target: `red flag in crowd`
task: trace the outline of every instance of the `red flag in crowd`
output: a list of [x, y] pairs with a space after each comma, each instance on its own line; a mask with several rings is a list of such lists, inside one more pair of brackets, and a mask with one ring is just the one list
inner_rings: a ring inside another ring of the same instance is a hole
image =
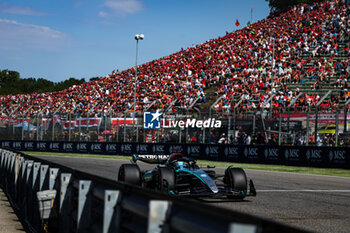
[[235, 24], [237, 27], [241, 25], [240, 24], [238, 20], [239, 19], [236, 19], [236, 23]]

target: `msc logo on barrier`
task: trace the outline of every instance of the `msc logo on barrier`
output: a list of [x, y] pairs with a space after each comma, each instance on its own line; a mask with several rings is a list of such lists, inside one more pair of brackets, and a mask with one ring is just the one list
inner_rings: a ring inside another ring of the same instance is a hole
[[268, 148], [264, 150], [264, 153], [265, 159], [272, 160], [278, 160], [279, 158], [279, 149], [272, 148]]
[[200, 146], [188, 146], [187, 149], [187, 154], [193, 156], [200, 156]]
[[123, 144], [121, 147], [121, 151], [124, 153], [132, 153], [133, 152], [132, 149], [132, 144]]
[[[21, 142], [13, 142], [13, 145], [14, 149], [21, 149]], [[6, 147], [6, 146], [2, 145], [4, 146], [2, 147]], [[7, 148], [8, 147], [9, 147], [8, 145]]]
[[246, 158], [253, 159], [257, 159], [258, 157], [258, 148], [245, 148], [244, 150], [244, 154]]
[[183, 152], [183, 147], [180, 145], [171, 145], [169, 148], [169, 152], [172, 153], [179, 153]]
[[329, 160], [332, 161], [336, 161], [340, 163], [345, 163], [345, 157], [346, 151], [332, 151], [332, 149], [329, 153]]
[[310, 160], [315, 161], [321, 161], [322, 159], [322, 155], [321, 157], [322, 150], [307, 150], [306, 155], [307, 160], [312, 161]]
[[77, 146], [77, 150], [80, 151], [87, 151], [87, 144], [85, 143], [78, 143]]
[[3, 141], [2, 143], [2, 147], [9, 147], [10, 149], [10, 142], [8, 141]]
[[137, 154], [138, 153], [147, 153], [148, 151], [148, 145], [142, 145], [138, 144], [136, 147]]
[[102, 151], [102, 147], [101, 149], [102, 145], [97, 143], [95, 144], [91, 144], [91, 147], [90, 147], [92, 151], [97, 152], [101, 152]]
[[106, 152], [116, 152], [117, 150], [117, 145], [115, 144], [107, 144], [106, 147]]
[[226, 147], [224, 150], [224, 152], [225, 156], [229, 157], [233, 157], [237, 158], [239, 154], [238, 153], [238, 148], [236, 147]]
[[24, 145], [25, 150], [26, 149], [31, 149], [29, 150], [34, 149], [34, 145], [33, 142], [25, 142]]
[[[50, 143], [49, 147], [51, 151], [52, 150], [59, 151], [59, 143]], [[46, 149], [46, 142], [44, 146], [44, 144], [41, 145], [39, 143], [38, 148], [40, 146], [41, 148], [39, 149]]]
[[159, 154], [164, 154], [165, 152], [165, 146], [163, 145], [153, 145], [152, 151], [154, 152], [152, 153]]
[[210, 146], [206, 147], [205, 151], [206, 155], [207, 155], [211, 157], [218, 157], [219, 155], [219, 147], [215, 146]]
[[161, 125], [161, 121], [160, 116], [163, 114], [158, 111], [154, 112], [144, 112], [143, 122], [144, 121], [143, 127], [146, 129], [160, 129]]
[[299, 160], [299, 149], [286, 149], [285, 152], [285, 159], [288, 160]]
[[66, 151], [73, 151], [73, 143], [64, 143], [63, 146], [63, 150]]

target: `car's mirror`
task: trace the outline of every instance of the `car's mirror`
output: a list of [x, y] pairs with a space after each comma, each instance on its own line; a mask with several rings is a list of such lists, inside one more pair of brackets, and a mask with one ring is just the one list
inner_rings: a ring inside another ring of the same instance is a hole
[[207, 165], [207, 168], [211, 169], [217, 167], [214, 165]]

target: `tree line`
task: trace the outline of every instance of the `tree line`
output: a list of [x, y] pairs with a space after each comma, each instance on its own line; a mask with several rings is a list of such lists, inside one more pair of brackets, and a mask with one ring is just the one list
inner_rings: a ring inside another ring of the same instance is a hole
[[54, 92], [66, 89], [74, 85], [79, 85], [85, 83], [85, 78], [79, 79], [75, 79], [77, 78], [72, 77], [64, 81], [58, 82], [54, 82], [47, 80], [43, 78], [21, 78], [20, 73], [16, 71], [4, 70], [0, 70], [0, 95], [5, 95], [26, 94], [33, 93], [33, 92], [37, 93]]
[[290, 9], [292, 6], [303, 3], [307, 4], [311, 4], [315, 2], [320, 2], [323, 0], [264, 0], [267, 1], [269, 3], [269, 7], [270, 7], [272, 11], [277, 12], [284, 12]]

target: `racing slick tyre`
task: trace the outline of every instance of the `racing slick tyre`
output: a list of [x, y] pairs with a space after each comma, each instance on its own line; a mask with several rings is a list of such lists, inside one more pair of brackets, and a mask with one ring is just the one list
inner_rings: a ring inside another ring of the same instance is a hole
[[119, 169], [118, 176], [118, 181], [122, 181], [130, 184], [137, 185], [141, 185], [141, 172], [139, 167], [135, 164], [122, 164]]
[[166, 167], [161, 167], [158, 169], [157, 180], [157, 187], [159, 191], [166, 192], [174, 191], [176, 182], [175, 177], [175, 173], [174, 169]]
[[231, 166], [226, 169], [225, 174], [224, 181], [233, 191], [237, 193], [237, 194], [232, 195], [228, 195], [228, 198], [239, 199], [244, 199], [247, 193], [247, 177], [245, 171], [241, 168], [231, 167]]

